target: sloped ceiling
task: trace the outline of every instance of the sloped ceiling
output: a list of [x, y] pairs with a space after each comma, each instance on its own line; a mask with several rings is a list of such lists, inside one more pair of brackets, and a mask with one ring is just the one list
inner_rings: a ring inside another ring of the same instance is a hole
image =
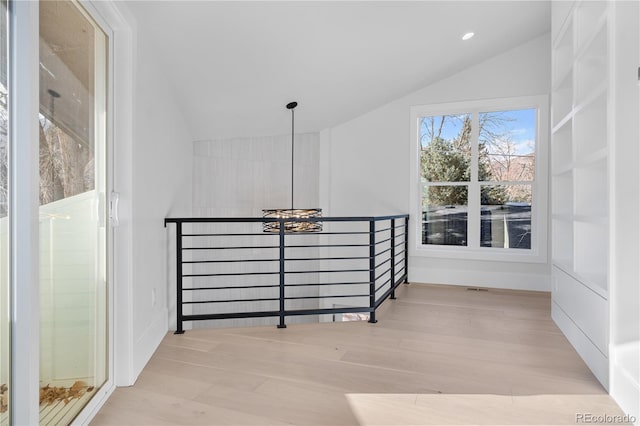
[[[318, 131], [344, 122], [393, 100], [519, 45], [550, 31], [550, 6], [548, 1], [292, 1], [288, 2], [208, 1], [127, 1], [126, 5], [137, 21], [140, 48], [152, 49], [160, 70], [169, 79], [170, 87], [158, 87], [178, 104], [196, 140], [227, 137], [281, 134], [289, 131], [290, 114], [284, 106], [292, 100], [300, 102], [296, 112], [296, 130], [302, 132]], [[467, 41], [460, 40], [467, 31], [475, 31], [475, 37]]]

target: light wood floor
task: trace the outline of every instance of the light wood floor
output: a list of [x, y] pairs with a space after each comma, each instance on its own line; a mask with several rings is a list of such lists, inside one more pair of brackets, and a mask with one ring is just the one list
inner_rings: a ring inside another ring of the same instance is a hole
[[286, 329], [271, 327], [195, 330], [179, 336], [168, 334], [133, 387], [117, 389], [93, 421], [93, 425], [284, 425], [469, 425], [545, 425], [576, 424], [578, 414], [623, 415], [550, 319], [550, 296], [545, 293], [492, 290], [485, 292], [456, 287], [411, 285], [400, 288], [397, 300], [385, 302], [376, 325], [361, 322], [291, 325]]

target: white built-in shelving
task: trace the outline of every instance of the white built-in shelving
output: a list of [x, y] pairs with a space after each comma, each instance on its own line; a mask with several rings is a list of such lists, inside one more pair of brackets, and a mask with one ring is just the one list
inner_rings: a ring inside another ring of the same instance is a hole
[[553, 28], [552, 63], [552, 212], [553, 317], [604, 386], [608, 386], [609, 269], [610, 204], [609, 151], [610, 142], [609, 125], [611, 110], [610, 42], [609, 3], [605, 1], [584, 1], [573, 2], [569, 8], [566, 2], [552, 10]]

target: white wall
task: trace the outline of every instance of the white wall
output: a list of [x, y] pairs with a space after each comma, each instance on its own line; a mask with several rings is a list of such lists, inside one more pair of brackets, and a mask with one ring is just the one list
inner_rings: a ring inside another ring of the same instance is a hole
[[615, 81], [614, 141], [612, 172], [612, 213], [613, 233], [611, 241], [610, 265], [611, 269], [609, 306], [611, 327], [609, 352], [610, 392], [625, 412], [636, 417], [640, 425], [640, 285], [640, 246], [640, 223], [637, 216], [640, 206], [640, 173], [638, 169], [640, 130], [639, 126], [640, 108], [640, 83], [635, 72], [640, 62], [640, 5], [636, 2], [614, 2]]
[[[262, 209], [291, 208], [291, 134], [273, 136], [197, 141], [193, 144], [193, 216], [198, 217], [262, 217]], [[294, 208], [317, 208], [319, 203], [318, 163], [319, 135], [315, 133], [296, 134], [294, 153]], [[185, 314], [189, 314], [189, 308], [193, 314], [278, 310], [278, 302], [241, 302], [224, 304], [207, 304], [185, 307]], [[198, 282], [209, 286], [278, 285], [278, 275], [262, 276], [187, 278], [184, 282], [185, 287]], [[243, 299], [259, 297], [278, 297], [278, 288], [268, 289], [231, 289], [185, 296], [195, 300], [220, 299]], [[218, 266], [214, 272], [212, 265], [188, 265], [193, 273], [232, 272], [252, 272], [277, 271], [277, 264], [257, 262]], [[185, 328], [243, 326], [277, 324], [278, 317], [201, 321], [185, 324]], [[277, 235], [268, 236], [260, 235], [251, 237], [212, 237], [209, 246], [242, 245], [256, 246], [277, 245]], [[261, 233], [262, 223], [249, 224], [185, 225], [184, 233], [192, 229], [208, 233], [241, 232]], [[212, 251], [201, 253], [185, 252], [185, 256], [214, 256], [218, 259], [278, 258], [277, 248], [270, 250], [236, 251], [230, 255]], [[318, 296], [318, 287], [310, 286], [302, 288], [287, 288], [286, 296]], [[287, 309], [302, 308], [318, 308], [317, 299], [304, 300], [289, 300], [286, 305]], [[313, 283], [318, 281], [318, 274], [301, 274], [295, 277], [288, 275], [286, 283]], [[298, 249], [295, 254], [300, 257], [317, 257], [317, 248]], [[170, 297], [170, 325], [175, 329], [175, 296]], [[318, 236], [297, 236], [296, 244], [302, 244], [301, 237], [308, 244], [313, 244]], [[314, 321], [312, 317], [287, 317], [287, 323]], [[286, 269], [297, 267], [294, 263], [289, 263]], [[309, 270], [318, 269], [306, 263]], [[207, 245], [200, 238], [199, 243]]]
[[183, 188], [191, 188], [191, 137], [162, 70], [155, 61], [153, 48], [143, 34], [137, 34], [137, 42], [134, 47], [133, 138], [131, 149], [132, 162], [131, 196], [121, 194], [130, 201], [131, 215], [130, 230], [132, 234], [131, 247], [130, 295], [132, 299], [132, 379], [136, 378], [168, 330], [168, 293], [174, 287], [168, 269], [160, 265], [167, 265], [168, 236], [172, 230], [164, 228], [164, 217], [182, 217], [191, 215], [191, 193]]
[[[550, 35], [546, 35], [399, 99], [346, 123], [323, 132], [321, 136], [321, 205], [331, 216], [352, 215], [379, 215], [405, 213], [409, 212], [410, 162], [410, 107], [414, 105], [533, 95], [544, 95], [550, 93]], [[415, 256], [410, 258], [409, 279], [414, 282], [481, 286], [550, 291], [550, 263], [537, 264], [443, 259]]]

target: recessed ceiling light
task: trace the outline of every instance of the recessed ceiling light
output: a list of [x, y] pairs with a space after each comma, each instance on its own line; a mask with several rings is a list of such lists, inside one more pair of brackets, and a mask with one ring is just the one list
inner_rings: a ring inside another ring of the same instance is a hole
[[462, 40], [467, 40], [471, 39], [474, 35], [474, 33], [472, 32], [467, 32], [462, 36]]

